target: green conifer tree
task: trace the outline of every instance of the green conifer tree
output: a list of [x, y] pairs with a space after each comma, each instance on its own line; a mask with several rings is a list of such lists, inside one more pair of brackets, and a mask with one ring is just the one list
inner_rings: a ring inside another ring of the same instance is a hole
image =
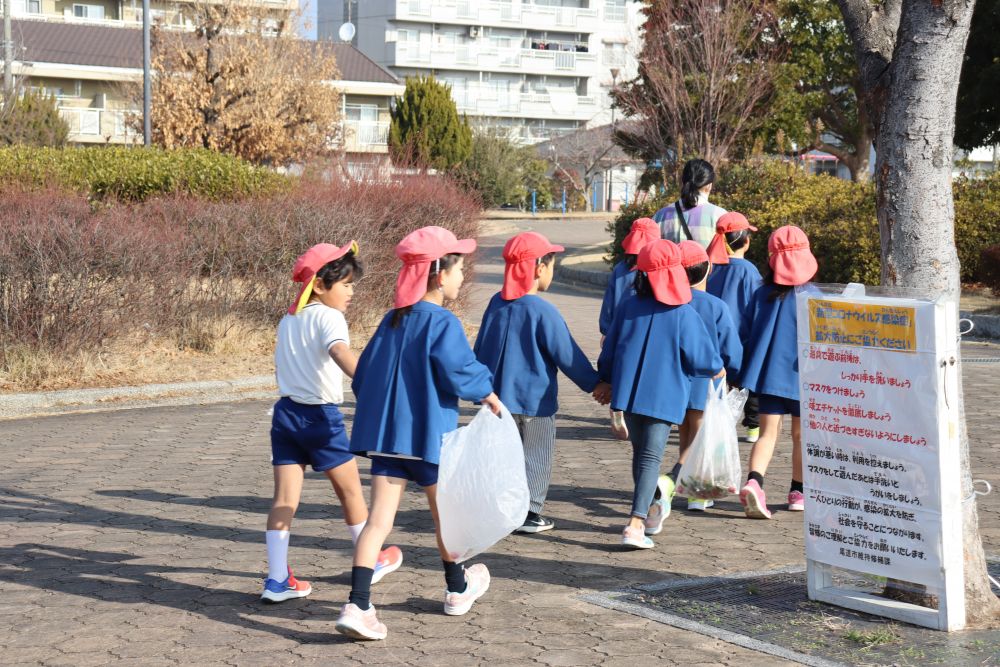
[[441, 170], [450, 170], [465, 161], [472, 152], [472, 132], [466, 119], [458, 114], [449, 86], [437, 82], [432, 75], [427, 77], [406, 78], [406, 90], [392, 111], [389, 138], [389, 146], [394, 159], [398, 163], [430, 167]]

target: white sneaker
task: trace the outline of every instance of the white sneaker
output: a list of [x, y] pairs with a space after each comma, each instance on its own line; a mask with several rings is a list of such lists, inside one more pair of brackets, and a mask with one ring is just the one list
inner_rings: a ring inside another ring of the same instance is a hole
[[370, 606], [368, 610], [362, 610], [355, 604], [349, 603], [344, 606], [335, 626], [336, 631], [340, 633], [356, 639], [367, 640], [384, 640], [387, 635], [387, 627], [377, 619], [374, 605]]
[[646, 519], [644, 519], [644, 529], [645, 535], [657, 535], [662, 531], [663, 523], [668, 516], [670, 511], [665, 499], [661, 497], [659, 500], [655, 500], [649, 509]]
[[467, 586], [465, 592], [459, 593], [446, 591], [444, 614], [455, 616], [463, 615], [469, 611], [476, 600], [488, 591], [490, 584], [490, 576], [487, 566], [478, 563], [466, 568], [465, 573]]
[[687, 509], [690, 511], [704, 511], [708, 508], [714, 506], [714, 501], [710, 499], [705, 499], [689, 498], [687, 505]]

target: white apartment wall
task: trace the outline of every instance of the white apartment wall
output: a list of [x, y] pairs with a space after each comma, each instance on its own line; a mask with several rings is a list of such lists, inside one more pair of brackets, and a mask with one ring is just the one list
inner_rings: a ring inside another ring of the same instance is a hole
[[[508, 121], [520, 119], [523, 126], [537, 129], [521, 133], [533, 141], [548, 132], [610, 122], [611, 66], [620, 67], [619, 83], [634, 75], [640, 24], [639, 3], [619, 0], [544, 0], [506, 3], [453, 0], [364, 0], [356, 5], [357, 48], [399, 76], [432, 73], [452, 84], [460, 110], [472, 117]], [[625, 64], [620, 64], [604, 52], [606, 44], [617, 44]], [[321, 25], [320, 37], [335, 37], [335, 22]], [[556, 49], [531, 49], [533, 40], [557, 45]], [[331, 0], [337, 5], [330, 13], [343, 12], [343, 0]], [[586, 44], [586, 51], [573, 49], [573, 44]]]

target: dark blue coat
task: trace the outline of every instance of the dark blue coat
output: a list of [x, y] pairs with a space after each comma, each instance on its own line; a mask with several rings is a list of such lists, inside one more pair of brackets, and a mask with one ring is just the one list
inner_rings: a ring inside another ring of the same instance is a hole
[[667, 306], [651, 298], [637, 295], [626, 299], [617, 310], [598, 362], [598, 371], [601, 379], [612, 383], [612, 408], [656, 418], [675, 424], [683, 422], [689, 400], [692, 377], [712, 377], [723, 368], [723, 362], [717, 350], [717, 343], [709, 334], [697, 311], [689, 305]]
[[749, 312], [748, 335], [744, 342], [744, 354], [741, 375], [742, 386], [757, 394], [768, 394], [799, 401], [799, 381], [797, 347], [797, 321], [795, 292], [790, 290], [783, 298], [774, 300], [769, 298], [774, 288], [770, 285], [764, 285], [755, 292]]
[[492, 377], [489, 369], [477, 361], [458, 318], [444, 307], [421, 301], [415, 304], [397, 329], [391, 326], [392, 311], [386, 315], [360, 357], [352, 386], [356, 401], [350, 449], [356, 453], [374, 452], [412, 456], [434, 464], [439, 463], [442, 435], [457, 428], [458, 400], [479, 401], [492, 393]]
[[634, 294], [634, 283], [636, 272], [631, 270], [625, 261], [621, 261], [615, 265], [609, 277], [605, 291], [599, 316], [599, 330], [602, 335], [606, 335], [612, 323], [617, 306], [623, 302], [626, 298]]
[[732, 319], [738, 328], [747, 316], [754, 293], [762, 284], [762, 279], [757, 267], [746, 259], [732, 257], [729, 264], [713, 264], [706, 287], [706, 291], [722, 300], [729, 308]]
[[[738, 328], [732, 319], [726, 304], [720, 299], [704, 291], [692, 290], [691, 307], [698, 312], [710, 336], [717, 341], [718, 349], [727, 372], [727, 376], [732, 382], [738, 378], [743, 354], [743, 347], [739, 338]], [[691, 382], [691, 394], [688, 409], [704, 410], [710, 382], [710, 378], [693, 378]]]
[[582, 390], [592, 392], [598, 381], [598, 376], [590, 361], [575, 342], [564, 319], [555, 306], [537, 295], [527, 295], [506, 302], [498, 293], [491, 300], [485, 312], [474, 347], [478, 360], [487, 366], [493, 374], [493, 386], [500, 399], [513, 414], [547, 417], [557, 412], [557, 370], [561, 370]]

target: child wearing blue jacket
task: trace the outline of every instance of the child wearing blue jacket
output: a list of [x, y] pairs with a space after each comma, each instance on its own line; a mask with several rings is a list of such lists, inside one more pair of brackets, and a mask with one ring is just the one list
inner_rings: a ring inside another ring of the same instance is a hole
[[636, 296], [625, 301], [617, 311], [598, 362], [599, 379], [612, 385], [611, 409], [623, 411], [633, 447], [632, 471], [634, 490], [629, 523], [623, 530], [622, 545], [645, 550], [656, 546], [648, 536], [659, 534], [670, 509], [665, 488], [658, 488], [659, 472], [666, 443], [673, 425], [683, 422], [689, 398], [691, 377], [723, 377], [725, 372], [717, 347], [697, 312], [689, 304], [693, 296], [681, 263], [680, 249], [671, 241], [659, 240], [644, 247], [637, 259]]
[[556, 430], [554, 416], [557, 410], [557, 370], [562, 370], [582, 391], [603, 394], [610, 388], [597, 389], [598, 376], [590, 362], [574, 340], [564, 319], [554, 306], [536, 294], [547, 290], [552, 283], [556, 252], [565, 250], [537, 232], [525, 232], [515, 236], [506, 242], [503, 253], [506, 264], [502, 290], [492, 298], [484, 314], [474, 347], [477, 358], [493, 372], [493, 389], [513, 415], [522, 439], [530, 498], [529, 511], [522, 526], [514, 532], [535, 533], [551, 530], [555, 522], [541, 514], [550, 482], [555, 448]]
[[653, 220], [647, 217], [637, 219], [632, 223], [630, 231], [622, 241], [624, 256], [613, 268], [606, 287], [599, 316], [599, 330], [602, 336], [602, 343], [613, 320], [616, 308], [626, 298], [634, 294], [633, 284], [635, 277], [634, 267], [638, 254], [647, 244], [660, 238], [660, 226]]
[[[630, 231], [623, 240], [622, 245], [625, 257], [614, 266], [606, 287], [599, 316], [600, 344], [603, 349], [606, 334], [614, 318], [616, 308], [626, 299], [634, 295], [635, 264], [639, 252], [648, 244], [659, 239], [661, 233], [659, 224], [649, 217], [636, 219], [632, 224]], [[628, 440], [628, 432], [622, 412], [611, 410], [611, 429], [617, 439]]]
[[[293, 576], [288, 560], [291, 525], [300, 500], [306, 464], [327, 477], [340, 501], [352, 540], [356, 542], [364, 527], [368, 514], [355, 457], [349, 448], [347, 433], [339, 406], [343, 401], [343, 377], [354, 375], [357, 361], [350, 347], [348, 325], [344, 315], [353, 296], [354, 284], [363, 274], [356, 242], [340, 247], [326, 243], [316, 244], [297, 259], [293, 269], [293, 280], [301, 285], [298, 296], [279, 323], [275, 351], [275, 375], [280, 397], [274, 407], [270, 433], [274, 486], [272, 506], [267, 519], [265, 538], [268, 558], [268, 572], [261, 599], [272, 603], [308, 596], [312, 591], [310, 584]], [[374, 568], [373, 583], [398, 568], [403, 559], [399, 547], [390, 547], [378, 555]]]
[[[728, 377], [738, 377], [743, 353], [743, 347], [738, 334], [738, 329], [725, 303], [705, 291], [706, 282], [712, 270], [707, 253], [698, 242], [682, 241], [679, 245], [681, 252], [682, 263], [692, 290], [691, 307], [697, 311], [711, 337], [716, 341]], [[681, 466], [686, 458], [687, 452], [701, 426], [711, 379], [696, 377], [691, 379], [691, 392], [686, 416], [679, 429], [679, 459], [665, 482], [672, 493]], [[715, 503], [709, 499], [688, 498], [688, 510], [703, 511]]]
[[[707, 285], [707, 292], [725, 301], [733, 320], [739, 327], [747, 318], [754, 292], [762, 285], [762, 278], [756, 266], [745, 258], [751, 239], [751, 233], [758, 231], [756, 227], [750, 225], [745, 216], [737, 212], [728, 212], [719, 219], [716, 228], [717, 232], [708, 248], [708, 255], [712, 266]], [[760, 435], [757, 395], [750, 393], [744, 409], [743, 425], [747, 430], [746, 442], [755, 443]], [[740, 377], [728, 377], [731, 385], [740, 386]], [[742, 335], [749, 333], [741, 330]]]
[[788, 510], [801, 512], [804, 508], [800, 413], [796, 307], [794, 288], [808, 282], [815, 276], [818, 266], [810, 250], [807, 236], [799, 227], [785, 225], [771, 235], [768, 243], [770, 271], [763, 286], [756, 291], [750, 308], [749, 333], [745, 346], [741, 380], [745, 387], [759, 395], [761, 434], [750, 453], [748, 481], [740, 491], [740, 500], [749, 518], [771, 519], [763, 489], [765, 476], [781, 428], [783, 415], [790, 414], [793, 447], [792, 460], [792, 481], [788, 496]]
[[438, 466], [444, 434], [457, 428], [459, 399], [483, 402], [497, 415], [501, 405], [492, 390], [491, 372], [474, 358], [459, 318], [443, 307], [444, 300], [456, 300], [463, 281], [463, 256], [475, 250], [475, 239], [458, 240], [451, 232], [440, 227], [424, 227], [408, 235], [396, 247], [396, 255], [404, 262], [396, 283], [395, 309], [386, 315], [360, 357], [352, 386], [357, 403], [349, 449], [372, 459], [371, 514], [355, 548], [350, 597], [337, 622], [336, 630], [357, 639], [382, 640], [388, 634], [370, 601], [371, 580], [377, 555], [390, 531], [408, 479], [423, 487], [435, 522], [438, 546], [445, 571], [446, 587], [444, 613], [462, 616], [489, 587], [490, 575], [482, 563], [466, 568], [452, 561], [441, 540], [436, 501]]

